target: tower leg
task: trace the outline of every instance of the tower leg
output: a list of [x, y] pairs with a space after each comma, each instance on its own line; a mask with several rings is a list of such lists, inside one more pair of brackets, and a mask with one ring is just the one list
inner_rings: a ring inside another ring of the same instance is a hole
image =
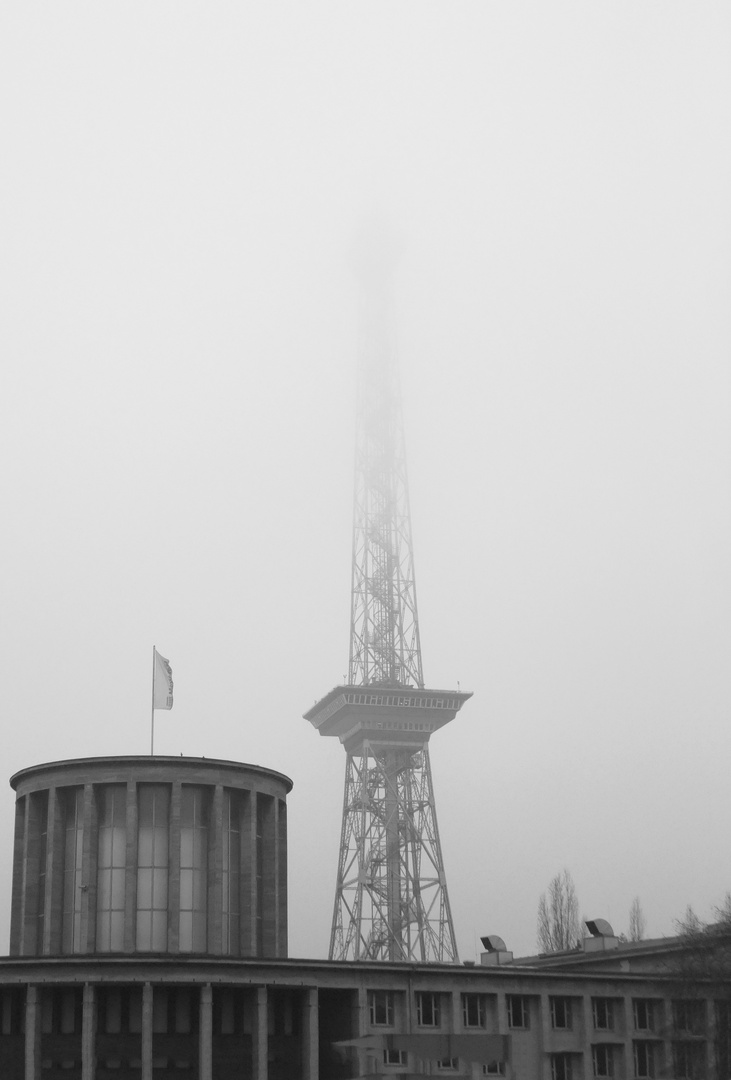
[[427, 744], [413, 749], [364, 741], [360, 754], [350, 753], [347, 760], [338, 876], [331, 937], [330, 958], [457, 962], [458, 958], [441, 852]]

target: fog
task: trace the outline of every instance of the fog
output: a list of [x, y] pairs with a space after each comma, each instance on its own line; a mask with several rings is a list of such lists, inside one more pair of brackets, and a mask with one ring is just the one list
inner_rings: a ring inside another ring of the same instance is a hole
[[[426, 685], [475, 691], [456, 720], [430, 741], [442, 846], [460, 956], [474, 958], [480, 934], [499, 933], [517, 954], [534, 950], [537, 898], [557, 870], [572, 870], [582, 913], [626, 930], [632, 897], [640, 895], [649, 937], [669, 933], [689, 902], [705, 918], [731, 885], [724, 835], [729, 831], [731, 551], [731, 320], [731, 9], [726, 3], [622, 2], [195, 4], [4, 4], [0, 37], [3, 166], [0, 176], [0, 466], [2, 591], [0, 689], [5, 775], [43, 760], [149, 752], [152, 645], [172, 661], [175, 708], [156, 714], [155, 752], [239, 759], [283, 771], [295, 782], [289, 805], [290, 955], [326, 956], [338, 853], [345, 754], [337, 741], [320, 738], [302, 716], [347, 670], [358, 294], [348, 252], [360, 225], [377, 206], [404, 240], [394, 291]], [[13, 792], [0, 799], [0, 927], [9, 925]]]

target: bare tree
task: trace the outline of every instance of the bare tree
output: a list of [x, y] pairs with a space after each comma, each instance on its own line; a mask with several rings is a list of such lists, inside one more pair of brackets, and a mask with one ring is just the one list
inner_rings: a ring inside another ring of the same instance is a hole
[[639, 896], [635, 896], [632, 902], [629, 914], [628, 941], [633, 942], [638, 942], [644, 940], [646, 929], [646, 923]]
[[[714, 1009], [713, 1031], [715, 1047], [715, 1069], [710, 1073], [697, 1071], [697, 1075], [708, 1076], [708, 1080], [726, 1080], [731, 1074], [731, 894], [727, 893], [722, 904], [714, 909], [714, 918], [709, 922], [702, 921], [689, 904], [682, 918], [676, 921], [679, 948], [668, 964], [668, 970], [678, 981], [678, 997], [687, 1000], [712, 998]], [[689, 1030], [695, 1035], [705, 1031], [705, 1013], [700, 1009], [695, 1018], [686, 1006], [680, 1016], [674, 1016], [672, 1032], [677, 1038], [686, 1039]]]
[[539, 950], [543, 952], [563, 951], [575, 947], [580, 935], [579, 914], [579, 907], [573, 880], [569, 871], [565, 869], [552, 879], [546, 892], [541, 895], [538, 908], [537, 921], [537, 934]]

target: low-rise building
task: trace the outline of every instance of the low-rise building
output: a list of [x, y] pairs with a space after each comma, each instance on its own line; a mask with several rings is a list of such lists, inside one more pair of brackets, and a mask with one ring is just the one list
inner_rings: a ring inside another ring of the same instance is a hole
[[687, 985], [672, 963], [683, 945], [673, 939], [629, 945], [597, 932], [575, 951], [515, 960], [498, 937], [486, 938], [481, 963], [433, 964], [299, 960], [287, 956], [286, 799], [292, 782], [270, 769], [213, 759], [147, 758], [77, 760], [32, 767], [11, 778], [17, 797], [10, 956], [0, 959], [0, 1079], [9, 1080], [333, 1080], [377, 1076], [511, 1077], [515, 1080], [581, 1080], [585, 1077], [727, 1079], [731, 1072], [719, 1031], [729, 1024], [729, 1004], [717, 984]]

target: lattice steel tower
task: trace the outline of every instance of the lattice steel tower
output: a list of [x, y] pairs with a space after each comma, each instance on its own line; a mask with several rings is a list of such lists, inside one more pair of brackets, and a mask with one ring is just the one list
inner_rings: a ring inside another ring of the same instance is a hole
[[430, 734], [452, 720], [470, 693], [424, 689], [416, 597], [403, 427], [392, 331], [389, 281], [392, 261], [384, 244], [364, 250], [359, 261], [362, 306], [360, 332], [354, 513], [350, 654], [348, 684], [336, 687], [304, 715], [323, 735], [339, 737], [347, 753], [342, 831], [330, 947], [330, 959], [458, 962], [458, 958], [441, 851], [429, 758]]

